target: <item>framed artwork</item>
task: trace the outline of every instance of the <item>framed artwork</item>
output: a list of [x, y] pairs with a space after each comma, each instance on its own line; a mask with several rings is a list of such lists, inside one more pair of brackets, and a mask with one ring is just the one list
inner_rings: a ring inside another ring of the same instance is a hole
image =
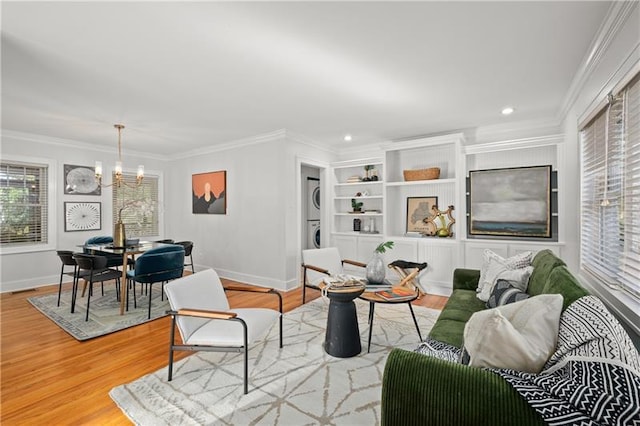
[[195, 214], [226, 214], [226, 171], [211, 172], [192, 175], [192, 212]]
[[551, 165], [469, 171], [469, 234], [473, 236], [481, 235], [496, 236], [552, 238], [551, 213]]
[[64, 180], [63, 184], [64, 190], [64, 194], [77, 195], [101, 195], [101, 187], [95, 178], [95, 170], [89, 167], [83, 166], [64, 164]]
[[437, 196], [429, 196], [427, 197], [407, 197], [407, 205], [406, 232], [418, 232], [425, 235], [433, 235], [436, 230], [432, 223], [428, 223], [423, 220], [432, 216], [432, 210], [433, 206], [437, 206], [438, 198]]
[[64, 202], [65, 232], [80, 231], [97, 230], [101, 229], [101, 202]]

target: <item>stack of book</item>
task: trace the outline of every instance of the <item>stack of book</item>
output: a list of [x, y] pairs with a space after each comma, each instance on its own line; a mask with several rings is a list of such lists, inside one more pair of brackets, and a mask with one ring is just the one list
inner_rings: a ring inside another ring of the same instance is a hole
[[397, 301], [410, 300], [416, 297], [416, 292], [407, 288], [403, 287], [393, 287], [388, 290], [378, 291], [375, 293], [382, 298], [388, 301]]
[[348, 178], [346, 183], [357, 183], [362, 181], [362, 178], [359, 176], [355, 176], [355, 175]]

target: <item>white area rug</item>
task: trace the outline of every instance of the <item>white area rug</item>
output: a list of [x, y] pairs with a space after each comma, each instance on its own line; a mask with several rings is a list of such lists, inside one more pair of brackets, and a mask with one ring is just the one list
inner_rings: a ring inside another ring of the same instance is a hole
[[[174, 364], [173, 381], [167, 382], [167, 368], [111, 390], [110, 396], [128, 417], [137, 425], [269, 425], [372, 425], [379, 424], [380, 414], [381, 382], [386, 359], [391, 349], [397, 347], [413, 350], [419, 345], [419, 339], [407, 304], [376, 306], [370, 354], [366, 353], [368, 303], [356, 299], [363, 351], [359, 356], [343, 359], [330, 356], [323, 350], [328, 302], [324, 299], [317, 299], [284, 315], [284, 348], [278, 348], [278, 328], [276, 324], [270, 331], [266, 342], [249, 347], [249, 393], [244, 395], [242, 386], [243, 354], [199, 352]], [[422, 336], [426, 337], [440, 312], [435, 310], [414, 306]]]

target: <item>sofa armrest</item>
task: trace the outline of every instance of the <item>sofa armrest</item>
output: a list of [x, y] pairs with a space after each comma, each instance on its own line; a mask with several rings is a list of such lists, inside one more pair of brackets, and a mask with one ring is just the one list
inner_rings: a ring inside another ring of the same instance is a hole
[[386, 362], [383, 379], [381, 406], [382, 425], [481, 425], [544, 425], [542, 418], [508, 383], [499, 376], [486, 370], [471, 367], [400, 349], [393, 349]]
[[470, 269], [458, 268], [454, 270], [453, 279], [453, 290], [460, 289], [471, 290], [475, 291], [478, 286], [480, 275], [480, 270]]

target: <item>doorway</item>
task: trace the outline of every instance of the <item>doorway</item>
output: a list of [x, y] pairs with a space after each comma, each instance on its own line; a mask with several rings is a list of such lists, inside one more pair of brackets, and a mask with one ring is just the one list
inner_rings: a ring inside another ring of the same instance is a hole
[[301, 165], [301, 186], [302, 192], [301, 196], [302, 204], [302, 234], [301, 249], [307, 249], [320, 248], [322, 241], [322, 223], [321, 219], [322, 215], [322, 203], [320, 173], [320, 168], [307, 165]]

